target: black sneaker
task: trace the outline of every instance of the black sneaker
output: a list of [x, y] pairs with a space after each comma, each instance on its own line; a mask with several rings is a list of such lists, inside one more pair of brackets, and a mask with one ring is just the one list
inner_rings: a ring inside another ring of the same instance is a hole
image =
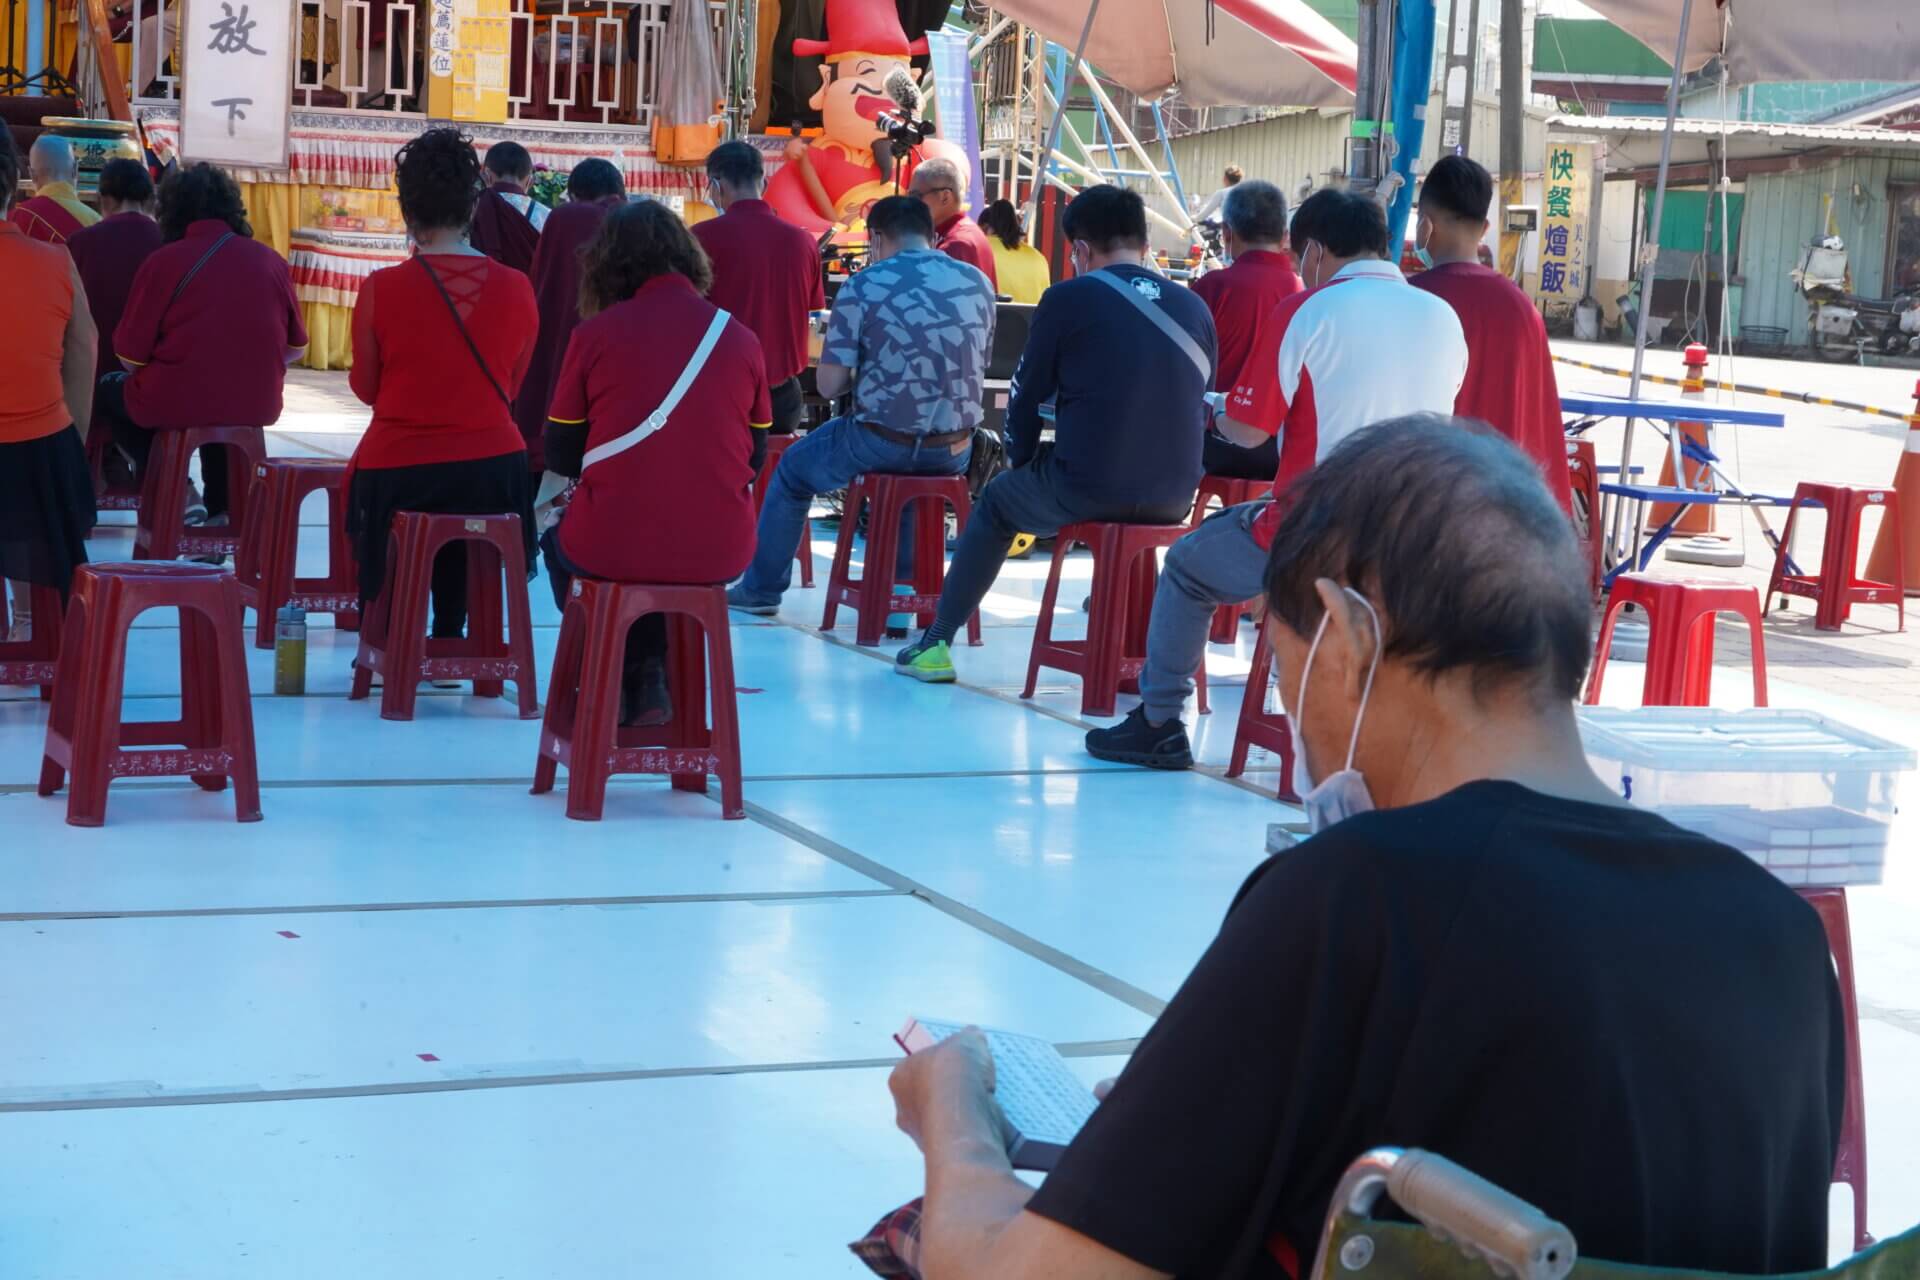
[[636, 679], [622, 689], [621, 727], [651, 727], [664, 726], [672, 721], [673, 709], [670, 691], [664, 664], [652, 663], [641, 668]]
[[1090, 731], [1085, 739], [1087, 752], [1098, 759], [1165, 770], [1186, 770], [1193, 764], [1189, 740], [1183, 723], [1175, 718], [1157, 727], [1147, 721], [1143, 707], [1136, 707], [1124, 720], [1112, 727]]

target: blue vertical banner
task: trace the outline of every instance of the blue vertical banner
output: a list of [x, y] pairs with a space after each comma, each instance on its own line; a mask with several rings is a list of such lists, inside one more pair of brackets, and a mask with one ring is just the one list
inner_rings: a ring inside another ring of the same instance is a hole
[[968, 158], [970, 216], [978, 217], [984, 206], [979, 121], [974, 102], [967, 34], [941, 29], [927, 32], [934, 89], [934, 102], [940, 137], [963, 148]]
[[1398, 0], [1396, 7], [1390, 116], [1398, 149], [1391, 168], [1405, 179], [1388, 211], [1390, 260], [1399, 261], [1413, 198], [1412, 174], [1421, 154], [1432, 82], [1436, 14], [1434, 0]]

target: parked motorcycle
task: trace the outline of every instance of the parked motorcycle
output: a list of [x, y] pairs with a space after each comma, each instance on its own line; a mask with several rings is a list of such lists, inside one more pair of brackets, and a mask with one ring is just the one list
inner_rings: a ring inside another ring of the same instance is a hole
[[1882, 355], [1920, 354], [1920, 293], [1905, 290], [1888, 299], [1867, 299], [1846, 289], [1848, 259], [1844, 242], [1835, 235], [1807, 245], [1791, 277], [1809, 304], [1809, 345], [1817, 357], [1832, 361], [1860, 360], [1869, 348]]

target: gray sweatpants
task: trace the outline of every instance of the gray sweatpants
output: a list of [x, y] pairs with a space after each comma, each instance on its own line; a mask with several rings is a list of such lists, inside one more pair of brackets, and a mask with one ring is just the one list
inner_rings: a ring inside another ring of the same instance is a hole
[[1260, 596], [1269, 554], [1253, 538], [1249, 526], [1267, 504], [1262, 500], [1219, 511], [1168, 549], [1154, 599], [1140, 688], [1148, 719], [1156, 723], [1179, 717], [1194, 688], [1193, 674], [1203, 661], [1213, 612], [1221, 605], [1237, 604]]

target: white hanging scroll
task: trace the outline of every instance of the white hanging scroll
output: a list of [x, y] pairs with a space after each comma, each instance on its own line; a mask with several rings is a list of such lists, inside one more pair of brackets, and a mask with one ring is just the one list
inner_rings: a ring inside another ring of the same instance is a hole
[[181, 86], [180, 150], [183, 160], [264, 169], [285, 169], [288, 164], [288, 139], [292, 88], [294, 0], [186, 0], [178, 39], [184, 62]]

